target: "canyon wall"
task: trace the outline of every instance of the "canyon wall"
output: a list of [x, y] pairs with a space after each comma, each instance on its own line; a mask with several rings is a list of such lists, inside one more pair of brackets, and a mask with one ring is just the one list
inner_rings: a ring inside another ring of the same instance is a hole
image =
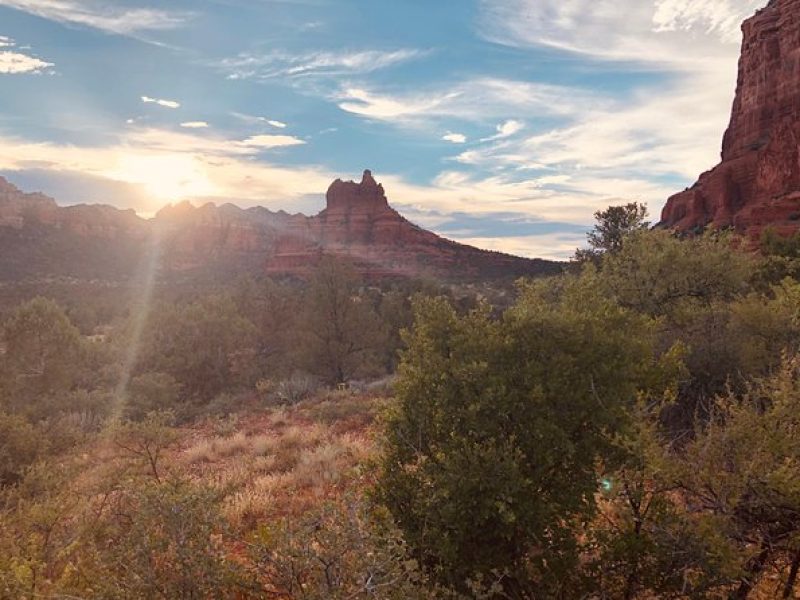
[[800, 156], [798, 152], [800, 137], [800, 3], [796, 0], [772, 0], [769, 5], [743, 24], [743, 41], [736, 92], [729, 126], [723, 138], [720, 164], [702, 175], [692, 187], [670, 198], [662, 212], [661, 225], [683, 231], [699, 231], [706, 227], [732, 228], [754, 240], [758, 239], [764, 228], [771, 227], [784, 235], [800, 230]]

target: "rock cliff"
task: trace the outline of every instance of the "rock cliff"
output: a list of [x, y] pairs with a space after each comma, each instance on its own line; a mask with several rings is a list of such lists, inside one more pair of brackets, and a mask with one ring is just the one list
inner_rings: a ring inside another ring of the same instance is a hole
[[481, 250], [444, 239], [411, 223], [389, 205], [383, 188], [367, 169], [360, 183], [337, 180], [331, 184], [326, 195], [326, 208], [314, 217], [295, 216], [289, 219], [277, 240], [274, 253], [266, 262], [266, 272], [273, 274], [303, 275], [309, 272], [324, 253], [349, 259], [363, 275], [377, 277], [389, 276], [478, 277], [515, 277], [553, 271], [554, 264]]
[[764, 227], [771, 226], [784, 235], [800, 230], [800, 35], [800, 3], [796, 0], [772, 0], [768, 6], [743, 23], [743, 40], [736, 93], [729, 126], [723, 138], [721, 163], [701, 176], [695, 185], [669, 199], [662, 213], [661, 225], [684, 231], [698, 231], [705, 227], [733, 228], [756, 241]]

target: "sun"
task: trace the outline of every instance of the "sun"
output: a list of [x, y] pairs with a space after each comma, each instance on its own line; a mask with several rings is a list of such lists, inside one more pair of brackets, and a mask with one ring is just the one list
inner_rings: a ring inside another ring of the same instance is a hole
[[192, 154], [164, 153], [156, 154], [127, 154], [120, 157], [113, 171], [113, 178], [142, 186], [154, 200], [164, 202], [173, 202], [196, 197], [205, 197], [215, 195], [216, 187], [211, 181], [203, 162]]

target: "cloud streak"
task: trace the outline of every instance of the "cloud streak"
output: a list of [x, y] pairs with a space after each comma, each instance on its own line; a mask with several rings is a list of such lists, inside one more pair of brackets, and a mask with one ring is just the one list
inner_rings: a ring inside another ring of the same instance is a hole
[[303, 145], [307, 143], [303, 140], [292, 136], [284, 135], [257, 135], [246, 139], [240, 144], [247, 148], [260, 148], [267, 149]]
[[183, 13], [150, 8], [125, 8], [114, 3], [91, 0], [0, 0], [0, 6], [11, 8], [39, 17], [62, 23], [89, 27], [116, 34], [129, 35], [138, 33], [174, 29], [181, 26], [192, 16], [188, 13]]
[[172, 100], [160, 99], [147, 96], [141, 96], [141, 101], [146, 104], [152, 103], [162, 107], [173, 109], [180, 108], [181, 104], [179, 102]]
[[[342, 88], [331, 96], [341, 110], [372, 119], [389, 121], [396, 124], [411, 124], [434, 119], [449, 119], [458, 118], [477, 122], [506, 117], [510, 114], [533, 116], [568, 116], [602, 104], [604, 100], [587, 90], [544, 83], [506, 79], [495, 77], [474, 77], [460, 82], [432, 87], [421, 91], [392, 93], [380, 91], [364, 86], [350, 86]], [[502, 127], [518, 127], [518, 121], [509, 120]]]
[[343, 52], [321, 51], [317, 52], [294, 54], [283, 52], [273, 52], [265, 54], [243, 53], [235, 57], [224, 60], [217, 64], [227, 75], [229, 79], [237, 80], [248, 79], [266, 80], [283, 77], [291, 78], [333, 76], [364, 74], [383, 69], [421, 57], [426, 53], [415, 49], [401, 49], [392, 51], [370, 50]]

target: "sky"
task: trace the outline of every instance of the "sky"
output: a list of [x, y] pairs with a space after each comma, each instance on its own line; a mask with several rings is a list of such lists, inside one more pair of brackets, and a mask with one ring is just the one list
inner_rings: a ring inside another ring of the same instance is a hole
[[741, 22], [767, 0], [159, 0], [0, 0], [0, 173], [25, 191], [43, 191], [63, 204], [102, 203], [133, 209], [146, 218], [171, 201], [223, 202], [314, 214], [324, 207], [324, 192], [333, 179], [357, 179], [366, 167], [384, 184], [390, 203], [413, 222], [467, 244], [533, 257], [567, 258], [583, 243], [595, 211], [632, 200], [646, 203], [655, 222], [667, 198], [716, 164], [735, 89]]

